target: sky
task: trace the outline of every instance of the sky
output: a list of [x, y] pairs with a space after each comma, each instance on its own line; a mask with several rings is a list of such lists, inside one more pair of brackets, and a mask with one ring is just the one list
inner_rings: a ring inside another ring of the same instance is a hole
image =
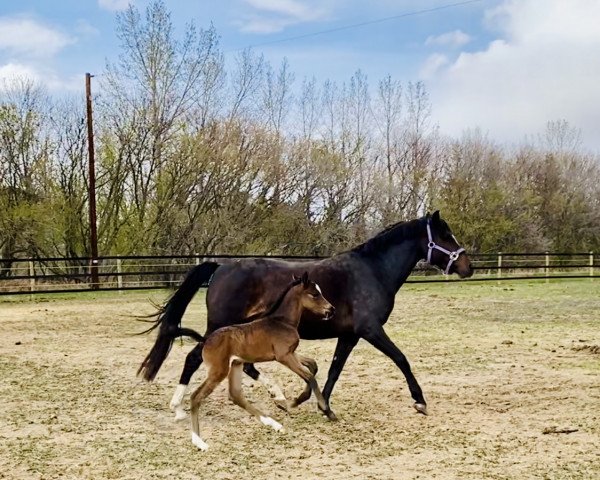
[[[228, 62], [242, 49], [251, 46], [276, 66], [286, 57], [299, 85], [303, 77], [344, 82], [359, 69], [367, 75], [372, 90], [383, 76], [389, 75], [403, 82], [423, 80], [430, 94], [433, 120], [443, 133], [457, 137], [467, 129], [478, 128], [490, 138], [503, 143], [516, 144], [543, 132], [548, 121], [565, 120], [582, 131], [583, 147], [600, 153], [600, 1], [594, 0], [420, 0], [165, 0], [177, 32], [181, 32], [191, 19], [200, 27], [215, 26]], [[42, 83], [54, 94], [83, 91], [85, 72], [101, 74], [108, 60], [117, 60], [119, 44], [115, 34], [115, 15], [131, 2], [142, 11], [150, 0], [0, 0], [0, 80], [17, 76], [31, 77]]]

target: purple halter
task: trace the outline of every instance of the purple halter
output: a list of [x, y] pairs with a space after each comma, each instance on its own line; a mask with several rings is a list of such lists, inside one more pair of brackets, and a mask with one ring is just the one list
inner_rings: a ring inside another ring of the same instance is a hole
[[[430, 222], [428, 219], [427, 224], [428, 244], [427, 263], [431, 264], [431, 256], [434, 249], [438, 250], [448, 255], [449, 259], [447, 266], [443, 273], [446, 275], [448, 274], [452, 264], [458, 259], [461, 253], [465, 252], [464, 248], [460, 247], [456, 250], [452, 252], [436, 244], [433, 240], [431, 231]], [[456, 239], [453, 235], [453, 237], [456, 242]]]

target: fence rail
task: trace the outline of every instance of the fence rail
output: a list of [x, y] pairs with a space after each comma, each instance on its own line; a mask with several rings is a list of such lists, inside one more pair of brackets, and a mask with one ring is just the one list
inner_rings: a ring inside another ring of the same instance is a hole
[[[142, 256], [110, 256], [98, 258], [94, 263], [98, 268], [98, 284], [92, 284], [90, 269], [93, 260], [87, 257], [69, 258], [20, 258], [0, 259], [0, 295], [78, 292], [94, 290], [134, 290], [172, 288], [179, 284], [188, 270], [206, 260], [228, 262], [242, 258], [268, 258], [291, 259], [299, 261], [318, 259], [324, 257], [298, 256], [221, 255], [166, 256], [146, 255]], [[592, 252], [580, 253], [560, 253], [544, 252], [540, 253], [499, 252], [470, 255], [476, 273], [473, 277], [464, 281], [496, 281], [515, 280], [581, 278], [598, 279], [599, 256]], [[406, 283], [447, 282], [458, 281], [454, 278], [443, 276], [435, 269], [423, 264], [419, 264]]]

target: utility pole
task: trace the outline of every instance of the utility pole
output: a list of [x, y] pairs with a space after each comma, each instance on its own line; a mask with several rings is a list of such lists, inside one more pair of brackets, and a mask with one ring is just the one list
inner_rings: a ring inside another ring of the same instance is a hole
[[88, 139], [89, 179], [89, 210], [90, 232], [91, 262], [90, 261], [91, 288], [96, 291], [99, 287], [98, 266], [97, 226], [96, 211], [96, 198], [94, 145], [92, 115], [91, 74], [86, 72], [85, 82], [86, 86], [87, 127]]

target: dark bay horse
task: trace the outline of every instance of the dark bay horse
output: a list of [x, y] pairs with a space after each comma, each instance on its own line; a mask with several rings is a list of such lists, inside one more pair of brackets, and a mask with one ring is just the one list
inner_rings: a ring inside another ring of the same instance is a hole
[[[200, 287], [210, 279], [207, 295], [207, 334], [268, 308], [274, 302], [281, 287], [294, 275], [307, 271], [311, 279], [320, 285], [324, 295], [335, 308], [335, 316], [328, 322], [321, 322], [308, 312], [302, 316], [298, 331], [302, 339], [338, 339], [327, 380], [322, 393], [328, 402], [336, 382], [349, 356], [359, 339], [364, 339], [391, 359], [404, 374], [417, 411], [426, 415], [426, 400], [405, 356], [387, 335], [383, 328], [393, 308], [396, 294], [419, 260], [423, 259], [449, 274], [456, 273], [462, 278], [470, 277], [473, 272], [470, 260], [453, 235], [449, 226], [437, 212], [421, 218], [392, 225], [369, 240], [348, 251], [323, 260], [304, 262], [294, 262], [270, 259], [245, 259], [222, 265], [212, 262], [206, 262], [193, 268], [173, 295], [156, 314], [157, 318], [151, 330], [158, 327], [158, 334], [154, 345], [138, 370], [148, 382], [154, 378], [167, 355], [174, 340], [181, 336], [190, 336], [200, 342], [187, 356], [180, 381], [171, 403], [179, 417], [186, 416], [180, 405], [192, 375], [202, 363], [202, 336], [190, 329], [181, 327], [181, 320], [187, 306]], [[251, 363], [246, 363], [243, 370], [254, 379], [269, 384]], [[283, 395], [277, 386], [271, 386], [271, 393], [280, 399]]]
[[297, 331], [301, 316], [306, 311], [318, 318], [327, 321], [336, 309], [323, 296], [320, 287], [309, 279], [306, 271], [302, 277], [294, 279], [284, 290], [271, 309], [250, 322], [222, 327], [216, 330], [205, 339], [201, 356], [207, 369], [207, 379], [191, 394], [191, 413], [192, 443], [201, 450], [205, 450], [209, 447], [200, 436], [199, 406], [225, 378], [229, 378], [229, 396], [232, 401], [265, 424], [277, 431], [282, 430], [282, 425], [246, 401], [242, 391], [242, 370], [244, 362], [258, 363], [276, 360], [301, 377], [307, 384], [305, 391], [290, 406], [296, 406], [309, 397], [311, 390], [315, 394], [321, 411], [331, 420], [337, 419], [323, 397], [315, 378], [316, 364], [314, 360], [295, 353], [301, 339]]

